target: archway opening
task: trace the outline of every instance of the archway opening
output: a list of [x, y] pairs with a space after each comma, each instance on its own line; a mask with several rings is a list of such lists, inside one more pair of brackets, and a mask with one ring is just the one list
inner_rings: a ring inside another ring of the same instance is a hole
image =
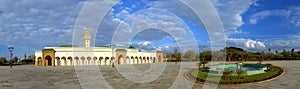
[[124, 64], [124, 59], [122, 55], [119, 55], [118, 58], [118, 64]]
[[67, 58], [69, 62], [68, 65], [72, 66], [73, 65], [73, 61], [72, 57], [69, 57]]
[[42, 58], [40, 57], [38, 57], [38, 65], [41, 66], [42, 64]]
[[46, 61], [46, 66], [51, 66], [52, 64], [52, 60], [51, 56], [48, 55], [45, 57]]
[[78, 65], [79, 65], [79, 57], [75, 57], [74, 60], [75, 58], [75, 64]]
[[60, 62], [61, 64], [60, 59], [59, 57], [54, 58], [56, 59], [56, 65], [59, 66], [60, 66]]

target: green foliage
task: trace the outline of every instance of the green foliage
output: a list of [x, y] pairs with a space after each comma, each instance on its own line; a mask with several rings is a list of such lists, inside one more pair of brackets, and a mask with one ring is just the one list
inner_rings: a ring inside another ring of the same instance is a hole
[[242, 76], [247, 73], [245, 72], [247, 71], [243, 71], [242, 69], [239, 69], [237, 72], [237, 76], [238, 74], [237, 79], [240, 79], [241, 77]]
[[19, 59], [16, 55], [14, 58], [13, 56], [13, 61], [14, 63], [18, 62]]
[[6, 57], [1, 57], [0, 60], [0, 64], [3, 64], [7, 62]]
[[203, 70], [205, 68], [205, 64], [209, 63], [206, 61], [202, 61], [201, 63], [203, 66]]
[[27, 60], [23, 60], [21, 61], [23, 65], [24, 64], [34, 64], [34, 60], [28, 59]]
[[283, 52], [281, 53], [284, 57], [287, 61], [291, 55], [291, 52], [290, 52], [283, 50]]
[[[232, 71], [225, 70], [223, 73], [223, 76], [220, 81], [219, 79], [220, 75], [213, 75], [209, 77], [207, 77], [208, 75], [208, 73], [201, 70], [193, 70], [191, 73], [192, 76], [196, 77], [197, 80], [202, 82], [206, 81], [207, 82], [217, 83], [217, 82], [221, 84], [239, 84], [246, 83], [257, 82], [274, 78], [274, 77], [278, 76], [283, 73], [283, 70], [281, 68], [273, 66], [271, 66], [269, 71], [268, 71], [265, 73], [258, 74], [254, 75], [246, 75], [242, 76], [243, 74], [243, 72], [240, 72], [242, 77], [243, 78], [236, 78], [239, 76], [235, 75], [231, 75], [232, 73]], [[228, 75], [226, 79], [225, 75]]]
[[[245, 49], [234, 47], [227, 47], [222, 50], [218, 51], [205, 51], [198, 54], [197, 54], [193, 51], [187, 51], [184, 53], [170, 53], [166, 55], [167, 58], [173, 60], [180, 60], [182, 54], [183, 58], [187, 59], [191, 61], [190, 59], [194, 59], [202, 61], [211, 61], [212, 59], [216, 60], [214, 59], [220, 60], [218, 59], [223, 59], [223, 56], [226, 55], [226, 60], [229, 61], [257, 61], [261, 62], [271, 60], [296, 60], [300, 59], [300, 51], [296, 51], [292, 50], [288, 51], [284, 50], [281, 52], [280, 52], [276, 50], [273, 52], [271, 52], [271, 49], [264, 50], [266, 51], [264, 52], [250, 52], [243, 50]], [[212, 57], [212, 54], [214, 54], [214, 57]], [[196, 57], [193, 57], [194, 56]]]
[[229, 77], [232, 73], [233, 75], [233, 71], [229, 70], [230, 69], [225, 69], [223, 72], [223, 77], [224, 75], [223, 79], [227, 80], [231, 79]]
[[76, 45], [60, 45], [62, 46], [58, 46], [61, 47], [80, 47]]

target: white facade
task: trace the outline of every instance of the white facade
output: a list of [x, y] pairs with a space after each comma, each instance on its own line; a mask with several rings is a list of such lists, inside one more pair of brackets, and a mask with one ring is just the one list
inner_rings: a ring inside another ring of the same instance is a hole
[[[119, 51], [115, 50], [110, 49], [112, 48], [106, 47], [84, 48], [75, 47], [45, 47], [45, 49], [51, 49], [55, 51], [53, 56], [56, 58], [52, 58], [50, 59], [54, 59], [54, 65], [57, 66], [68, 66], [87, 65], [112, 65], [112, 63], [119, 64], [140, 64], [151, 63], [162, 62], [163, 60], [162, 55], [160, 58], [156, 57], [158, 53], [144, 52], [139, 52], [138, 50], [134, 49], [121, 49], [127, 52], [123, 52], [123, 54], [118, 54], [117, 52]], [[36, 58], [35, 60], [37, 65], [44, 65], [42, 61], [45, 60], [45, 56], [42, 51], [36, 51], [35, 54]]]
[[151, 63], [162, 62], [163, 60], [163, 53], [161, 52], [140, 52], [136, 49], [117, 49], [113, 50], [112, 48], [106, 47], [90, 47], [90, 43], [91, 37], [89, 33], [88, 29], [86, 29], [85, 32], [83, 39], [84, 47], [46, 47], [41, 51], [36, 51], [35, 53], [35, 57], [36, 65], [39, 66], [67, 66], [88, 65], [103, 65], [124, 64], [138, 64]]

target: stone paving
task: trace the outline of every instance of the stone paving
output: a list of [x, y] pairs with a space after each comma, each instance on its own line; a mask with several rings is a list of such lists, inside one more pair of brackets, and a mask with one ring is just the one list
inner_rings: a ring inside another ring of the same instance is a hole
[[[165, 89], [169, 88], [182, 89], [201, 89], [203, 86], [203, 84], [198, 84], [188, 80], [182, 74], [192, 69], [197, 67], [195, 62], [187, 62], [178, 64], [172, 63], [158, 63], [150, 65], [151, 64], [133, 65], [133, 67], [137, 70], [127, 69], [129, 65], [116, 65], [116, 67], [106, 66], [86, 66], [74, 67], [70, 66], [48, 67], [37, 67], [33, 65], [25, 65], [15, 66], [11, 69], [7, 66], [0, 66], [0, 89], [83, 89], [81, 88], [90, 89], [154, 89]], [[252, 84], [231, 86], [219, 86], [216, 88], [223, 89], [296, 89], [300, 88], [300, 61], [269, 61], [263, 63], [271, 63], [274, 65], [280, 66], [286, 70], [286, 74], [278, 78], [271, 81], [256, 84]], [[127, 74], [135, 75], [137, 79], [150, 79], [151, 77], [153, 81], [148, 82], [134, 81], [128, 77], [124, 77], [118, 68], [124, 68], [132, 73]], [[161, 74], [157, 72], [149, 72], [149, 68], [156, 70], [163, 70]], [[136, 74], [132, 72], [138, 71], [142, 74]], [[158, 66], [166, 66], [161, 68], [159, 67], [153, 67], [153, 65]], [[153, 79], [152, 77], [154, 76], [159, 76]]]

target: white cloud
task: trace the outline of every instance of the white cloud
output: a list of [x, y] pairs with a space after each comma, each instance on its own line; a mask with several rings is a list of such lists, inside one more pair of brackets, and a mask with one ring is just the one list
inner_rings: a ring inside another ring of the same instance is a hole
[[300, 6], [294, 6], [289, 8], [283, 9], [268, 10], [264, 11], [258, 12], [252, 15], [250, 21], [250, 23], [255, 24], [258, 22], [258, 21], [271, 16], [278, 16], [282, 17], [287, 18], [288, 21], [296, 26], [300, 26]]
[[271, 48], [272, 48], [276, 50], [291, 49], [293, 48], [297, 50], [300, 50], [300, 32], [298, 32], [298, 33], [290, 35], [288, 35], [288, 37], [284, 39], [283, 38], [281, 39], [274, 40], [269, 42], [267, 45]]
[[244, 24], [242, 16], [243, 13], [247, 11], [249, 7], [255, 3], [257, 1], [251, 0], [212, 0], [212, 2], [217, 9], [218, 12], [223, 23], [225, 30], [238, 30], [236, 29]]
[[257, 19], [251, 19], [249, 20], [251, 24], [256, 24], [257, 23]]
[[152, 42], [148, 41], [143, 41], [145, 42], [135, 42], [131, 43], [131, 45], [138, 49], [145, 51], [154, 51], [157, 49], [153, 46]]
[[13, 45], [20, 48], [28, 47], [28, 49], [32, 49], [36, 48], [39, 49], [45, 46], [52, 46], [64, 44], [70, 44], [71, 40], [72, 29], [75, 22], [75, 19], [79, 11], [83, 4], [84, 3], [76, 1], [70, 0], [56, 1], [46, 0], [34, 1], [24, 0], [20, 1], [16, 0], [0, 0], [0, 10], [1, 14], [0, 23], [1, 41], [0, 45]]
[[239, 38], [229, 38], [228, 37], [227, 42], [230, 46], [242, 47], [241, 48], [252, 50], [264, 50], [266, 47], [265, 43], [260, 41], [256, 41], [251, 39]]

